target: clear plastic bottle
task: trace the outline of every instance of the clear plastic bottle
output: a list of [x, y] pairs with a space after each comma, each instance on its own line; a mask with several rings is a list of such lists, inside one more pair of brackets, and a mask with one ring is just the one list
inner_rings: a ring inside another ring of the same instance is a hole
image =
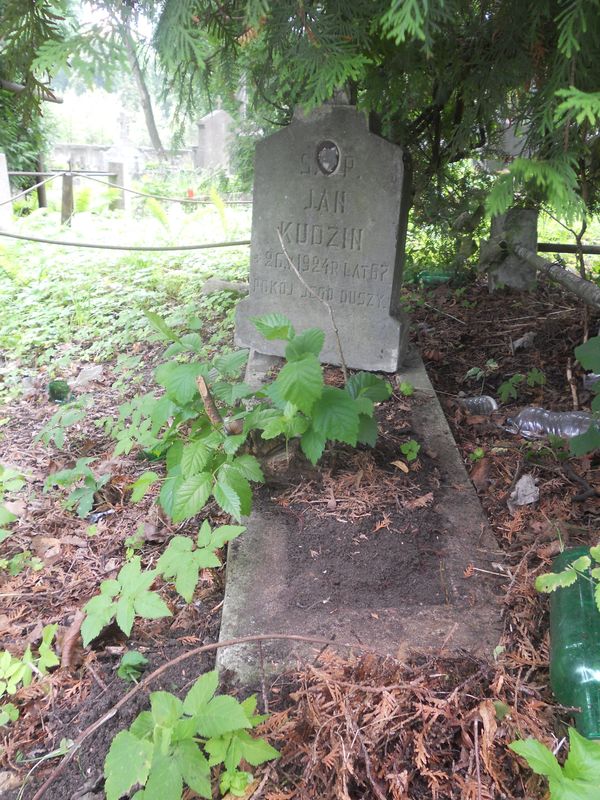
[[470, 414], [477, 415], [489, 415], [498, 409], [498, 404], [493, 397], [486, 395], [479, 396], [460, 398], [460, 401], [463, 406]]
[[[600, 739], [600, 614], [595, 603], [593, 583], [580, 576], [575, 583], [568, 587], [558, 589], [551, 594], [550, 605], [550, 683], [557, 700], [563, 705], [580, 709], [574, 715], [576, 728], [581, 735], [593, 739]], [[553, 561], [553, 571], [560, 572], [578, 557], [589, 554], [589, 548], [579, 547], [565, 551]]]
[[555, 412], [536, 407], [528, 407], [520, 411], [516, 417], [507, 419], [507, 426], [510, 431], [521, 435], [528, 439], [543, 438], [549, 434], [568, 439], [587, 432], [592, 422], [593, 417], [590, 413], [581, 411], [561, 412]]

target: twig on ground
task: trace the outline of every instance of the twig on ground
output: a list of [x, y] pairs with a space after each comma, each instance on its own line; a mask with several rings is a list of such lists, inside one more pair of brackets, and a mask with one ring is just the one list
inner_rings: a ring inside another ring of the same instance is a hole
[[278, 229], [277, 233], [283, 252], [290, 267], [298, 279], [311, 295], [325, 306], [328, 311], [335, 336], [341, 364], [342, 371], [344, 376], [344, 381], [347, 382], [348, 378], [347, 367], [344, 356], [338, 329], [332, 307], [326, 300], [318, 295], [305, 281], [291, 259], [284, 244], [280, 231]]
[[383, 657], [390, 656], [374, 649], [353, 643], [344, 643], [317, 637], [304, 636], [295, 634], [258, 634], [224, 641], [206, 644], [188, 651], [165, 663], [151, 673], [122, 697], [110, 710], [84, 730], [74, 741], [68, 753], [53, 771], [30, 800], [40, 800], [56, 779], [61, 774], [80, 748], [85, 740], [112, 718], [140, 691], [145, 688], [164, 672], [183, 661], [200, 654], [226, 647], [272, 640], [284, 640], [297, 641], [331, 646], [371, 653]]
[[479, 749], [478, 726], [478, 722], [477, 718], [474, 722], [474, 749], [476, 769], [477, 785], [477, 800], [482, 800], [482, 794], [480, 759]]
[[566, 373], [567, 380], [569, 384], [571, 391], [573, 403], [573, 410], [579, 410], [579, 401], [577, 389], [577, 385], [573, 375], [572, 368], [572, 360], [570, 357], [567, 362]]

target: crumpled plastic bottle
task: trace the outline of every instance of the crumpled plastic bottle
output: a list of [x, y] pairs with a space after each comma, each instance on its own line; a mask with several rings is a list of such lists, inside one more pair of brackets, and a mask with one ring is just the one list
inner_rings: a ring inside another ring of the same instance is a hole
[[587, 432], [594, 418], [591, 413], [582, 411], [556, 412], [537, 407], [527, 407], [519, 412], [518, 416], [506, 419], [506, 427], [510, 432], [519, 434], [525, 438], [532, 439], [543, 438], [550, 435], [569, 439]]
[[495, 399], [487, 395], [460, 398], [460, 402], [469, 413], [475, 415], [489, 415], [498, 409], [498, 405]]

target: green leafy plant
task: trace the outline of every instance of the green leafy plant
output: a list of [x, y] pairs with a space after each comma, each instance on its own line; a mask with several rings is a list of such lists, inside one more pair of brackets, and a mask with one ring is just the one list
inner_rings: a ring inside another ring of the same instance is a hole
[[523, 758], [535, 773], [548, 777], [551, 800], [597, 800], [600, 781], [600, 748], [596, 742], [585, 739], [574, 728], [569, 728], [569, 753], [563, 766], [561, 766], [552, 751], [538, 740], [533, 738], [512, 742], [509, 746], [511, 750]]
[[469, 454], [469, 458], [471, 462], [475, 463], [481, 460], [485, 455], [485, 450], [481, 447], [477, 447]]
[[137, 683], [145, 667], [148, 663], [148, 659], [140, 653], [136, 651], [127, 651], [123, 656], [116, 674], [125, 681]]
[[[575, 356], [583, 368], [593, 372], [600, 372], [600, 336], [592, 337], [585, 343], [575, 348]], [[584, 434], [574, 437], [569, 442], [572, 455], [580, 456], [600, 448], [600, 428], [596, 420]], [[595, 383], [592, 388], [595, 395], [592, 400], [591, 407], [597, 421], [600, 410], [600, 383]]]
[[25, 478], [17, 471], [9, 467], [0, 464], [0, 542], [4, 541], [11, 533], [10, 529], [6, 527], [10, 525], [18, 519], [17, 515], [7, 508], [3, 501], [6, 492], [14, 493], [20, 490], [25, 484]]
[[546, 378], [544, 373], [538, 367], [533, 368], [526, 373], [526, 382], [528, 386], [532, 388], [536, 386], [543, 386], [546, 382]]
[[[15, 657], [5, 650], [0, 653], [0, 700], [7, 695], [12, 697], [22, 686], [29, 686], [32, 682], [34, 673], [42, 677], [47, 674], [49, 669], [59, 664], [59, 660], [56, 654], [52, 649], [52, 644], [58, 625], [53, 624], [44, 626], [41, 641], [38, 647], [38, 654], [36, 658], [32, 653], [31, 645], [27, 647], [22, 657]], [[19, 715], [17, 707], [11, 703], [5, 703], [0, 706], [0, 725], [5, 725], [17, 719]]]
[[421, 447], [419, 443], [412, 439], [404, 443], [400, 446], [400, 450], [405, 457], [408, 462], [410, 463], [416, 460], [420, 451]]
[[399, 384], [399, 390], [403, 397], [408, 397], [414, 395], [414, 386], [410, 382], [404, 381]]
[[106, 800], [118, 800], [138, 784], [145, 788], [136, 797], [155, 797], [164, 800], [179, 800], [185, 785], [198, 795], [209, 800], [213, 798], [211, 768], [223, 765], [219, 782], [220, 792], [242, 796], [252, 779], [251, 774], [238, 768], [243, 760], [253, 767], [279, 756], [278, 752], [264, 740], [252, 737], [248, 731], [263, 721], [264, 717], [255, 715], [256, 697], [251, 697], [241, 703], [231, 696], [217, 695], [218, 675], [216, 670], [200, 676], [182, 701], [168, 692], [159, 691], [150, 694], [150, 711], [143, 711], [127, 730], [122, 731], [114, 738], [104, 764]]
[[58, 449], [63, 449], [65, 441], [65, 435], [67, 430], [83, 420], [86, 415], [86, 411], [91, 402], [91, 397], [83, 395], [75, 400], [61, 406], [46, 424], [42, 428], [34, 438], [34, 441], [42, 441], [47, 447], [52, 441]]
[[600, 545], [589, 548], [589, 555], [583, 555], [577, 558], [563, 570], [557, 573], [553, 572], [540, 574], [536, 579], [535, 586], [538, 591], [545, 593], [550, 593], [560, 588], [564, 588], [572, 585], [579, 579], [590, 581], [594, 586], [595, 602], [600, 612]]
[[[378, 428], [374, 419], [374, 404], [390, 397], [391, 385], [374, 375], [362, 372], [351, 376], [343, 389], [326, 385], [318, 356], [324, 344], [324, 332], [318, 329], [310, 329], [297, 334], [287, 318], [277, 313], [253, 320], [257, 328], [268, 340], [281, 339], [285, 342], [286, 362], [274, 381], [256, 391], [236, 379], [247, 358], [247, 351], [238, 351], [218, 356], [210, 363], [182, 360], [195, 354], [196, 348], [192, 339], [187, 342], [158, 315], [149, 313], [148, 317], [154, 329], [170, 343], [167, 352], [178, 358], [164, 362], [156, 369], [155, 378], [166, 394], [159, 398], [150, 394], [129, 402], [136, 415], [132, 420], [143, 434], [139, 443], [152, 445], [151, 457], [166, 456], [167, 475], [160, 492], [159, 503], [175, 523], [197, 515], [212, 496], [223, 510], [237, 520], [250, 513], [252, 501], [252, 484], [265, 480], [256, 454], [260, 440], [299, 438], [301, 449], [313, 464], [320, 458], [328, 441], [339, 441], [355, 446], [358, 442], [375, 445]], [[221, 411], [207, 409], [198, 391], [199, 380], [207, 387]], [[128, 434], [131, 447], [137, 434]], [[252, 397], [252, 404], [240, 405]]]
[[122, 567], [116, 579], [102, 581], [100, 588], [100, 594], [93, 597], [86, 603], [83, 609], [86, 615], [81, 627], [81, 631], [84, 647], [99, 635], [102, 630], [114, 620], [122, 631], [129, 637], [136, 614], [150, 620], [170, 616], [172, 612], [157, 593], [148, 589], [159, 575], [157, 570], [142, 571], [140, 557], [134, 557]]
[[521, 373], [516, 373], [498, 386], [498, 395], [502, 403], [506, 403], [510, 399], [517, 399], [518, 395], [518, 386], [525, 380], [525, 376]]
[[110, 479], [111, 475], [107, 474], [96, 477], [89, 466], [95, 459], [88, 457], [77, 459], [75, 466], [69, 469], [60, 470], [48, 476], [44, 484], [45, 492], [54, 486], [69, 487], [81, 482], [82, 484], [71, 491], [64, 504], [65, 508], [70, 509], [76, 508], [78, 516], [83, 519], [88, 516], [92, 509], [95, 495]]
[[35, 571], [43, 569], [44, 565], [43, 561], [37, 556], [32, 556], [31, 550], [25, 550], [14, 554], [6, 558], [0, 558], [0, 569], [4, 569], [13, 577], [19, 574], [29, 567]]

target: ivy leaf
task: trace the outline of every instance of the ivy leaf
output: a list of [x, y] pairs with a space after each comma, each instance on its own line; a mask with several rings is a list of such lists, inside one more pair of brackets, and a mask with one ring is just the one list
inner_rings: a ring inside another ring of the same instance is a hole
[[381, 402], [389, 398], [391, 394], [391, 385], [387, 382], [372, 373], [364, 372], [359, 372], [349, 378], [345, 388], [352, 398], [365, 397], [375, 402]]
[[314, 405], [312, 415], [314, 428], [328, 439], [340, 441], [356, 446], [359, 427], [359, 415], [354, 400], [343, 390], [326, 385], [323, 389], [321, 398]]
[[152, 743], [138, 739], [128, 731], [120, 731], [112, 742], [104, 764], [106, 800], [117, 800], [127, 793], [136, 784], [145, 784], [150, 769], [153, 747]]
[[196, 378], [200, 375], [206, 376], [208, 372], [206, 365], [197, 363], [187, 364], [182, 364], [175, 362], [166, 362], [157, 368], [155, 374], [156, 383], [164, 387], [169, 397], [181, 406], [185, 405], [195, 398], [198, 393]]
[[255, 317], [250, 319], [260, 333], [268, 340], [282, 339], [288, 341], [296, 335], [294, 329], [288, 318], [281, 314], [276, 313]]
[[213, 698], [194, 715], [197, 726], [197, 731], [201, 736], [210, 737], [218, 736], [231, 731], [252, 727], [244, 711], [239, 702], [233, 697], [226, 695], [220, 695]]
[[292, 403], [305, 414], [310, 414], [315, 402], [321, 395], [323, 391], [323, 378], [320, 364], [316, 356], [309, 354], [296, 361], [288, 363], [283, 367], [273, 385], [278, 389], [286, 402]]
[[159, 478], [158, 474], [153, 471], [145, 471], [131, 486], [132, 490], [131, 501], [135, 503], [142, 499], [144, 497], [148, 490]]
[[178, 485], [174, 492], [173, 505], [171, 515], [173, 522], [179, 522], [190, 518], [199, 513], [206, 503], [211, 493], [212, 481], [212, 477], [210, 473], [206, 472], [202, 472], [186, 479]]
[[194, 717], [201, 712], [213, 697], [217, 691], [219, 680], [217, 670], [212, 670], [200, 676], [188, 692], [183, 702], [183, 712]]
[[323, 330], [316, 328], [311, 328], [303, 331], [292, 339], [286, 347], [285, 356], [287, 361], [298, 361], [306, 355], [311, 354], [318, 357], [324, 345], [325, 335]]
[[528, 738], [529, 739], [516, 741], [509, 744], [510, 749], [526, 760], [531, 769], [537, 774], [543, 775], [560, 779], [563, 774], [556, 758], [548, 748], [536, 739]]

